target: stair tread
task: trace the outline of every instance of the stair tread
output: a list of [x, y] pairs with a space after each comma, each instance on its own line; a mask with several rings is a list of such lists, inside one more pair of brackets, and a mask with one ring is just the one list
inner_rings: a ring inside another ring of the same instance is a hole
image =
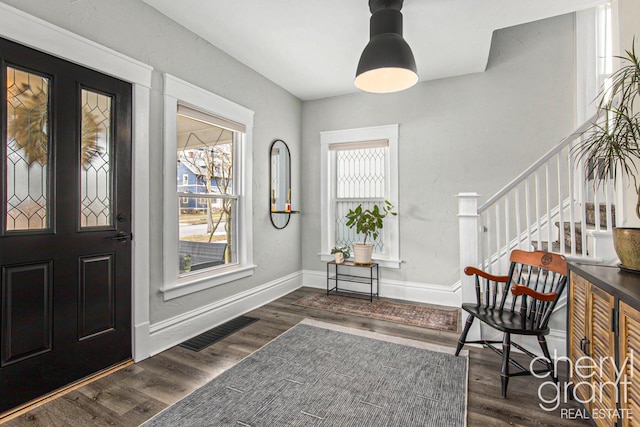
[[[596, 224], [585, 223], [585, 229], [588, 230], [598, 230], [598, 228], [594, 225]], [[583, 230], [582, 229], [582, 222], [574, 222], [577, 231]], [[564, 221], [564, 224], [565, 228], [569, 228], [571, 223], [570, 221]], [[605, 229], [607, 229], [606, 224], [601, 224], [600, 230]], [[557, 227], [561, 226], [560, 225], [558, 221], [556, 221], [554, 225]]]

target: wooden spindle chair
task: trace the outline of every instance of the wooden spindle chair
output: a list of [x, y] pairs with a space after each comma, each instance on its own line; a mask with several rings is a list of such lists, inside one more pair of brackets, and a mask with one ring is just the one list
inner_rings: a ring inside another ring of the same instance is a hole
[[[536, 360], [546, 366], [542, 369], [533, 369], [536, 374], [550, 373], [552, 379], [557, 383], [558, 379], [549, 352], [545, 337], [549, 332], [548, 321], [566, 285], [567, 279], [567, 262], [561, 255], [542, 251], [527, 252], [520, 250], [513, 250], [510, 255], [511, 264], [507, 276], [492, 275], [473, 267], [464, 268], [465, 274], [475, 277], [476, 303], [466, 303], [462, 305], [463, 310], [469, 313], [464, 329], [459, 339], [456, 356], [466, 343], [482, 344], [502, 356], [501, 376], [502, 396], [506, 398], [509, 378], [514, 376], [531, 375], [531, 370], [510, 357], [511, 345], [533, 358], [537, 356], [511, 340], [511, 335], [526, 335], [537, 336], [542, 352], [549, 363], [542, 363], [540, 359]], [[479, 340], [473, 341], [466, 340], [470, 328], [476, 318], [495, 329], [504, 333], [502, 341]], [[518, 368], [518, 372], [510, 372], [510, 364]], [[502, 344], [502, 349], [497, 348], [493, 344]]]

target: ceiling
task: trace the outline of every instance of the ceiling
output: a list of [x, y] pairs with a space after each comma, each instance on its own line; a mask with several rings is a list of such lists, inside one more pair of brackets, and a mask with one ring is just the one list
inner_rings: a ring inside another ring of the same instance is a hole
[[[370, 13], [367, 0], [143, 0], [143, 1], [304, 101], [357, 92], [353, 82], [358, 59], [368, 41]], [[603, 0], [405, 0], [402, 11], [404, 18], [404, 36], [414, 53], [421, 81], [456, 76], [485, 71], [494, 30], [572, 12], [602, 4]]]

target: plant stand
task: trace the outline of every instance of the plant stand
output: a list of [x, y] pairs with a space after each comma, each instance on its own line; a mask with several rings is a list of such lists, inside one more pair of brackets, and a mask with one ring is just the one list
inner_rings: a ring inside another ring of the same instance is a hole
[[[379, 299], [379, 267], [377, 263], [363, 264], [356, 264], [353, 262], [344, 262], [339, 264], [334, 261], [327, 262], [327, 295], [333, 294], [347, 296], [367, 296], [372, 303], [374, 295]], [[356, 283], [369, 285], [369, 292], [346, 289], [339, 289], [340, 282]], [[351, 268], [364, 269], [369, 269], [369, 275], [357, 275], [351, 274]], [[375, 293], [374, 290], [374, 282], [375, 284]]]

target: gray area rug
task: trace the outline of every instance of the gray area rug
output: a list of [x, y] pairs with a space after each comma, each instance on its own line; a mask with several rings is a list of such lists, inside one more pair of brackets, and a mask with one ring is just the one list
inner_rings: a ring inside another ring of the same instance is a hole
[[289, 330], [223, 373], [207, 384], [146, 422], [143, 426], [433, 426], [453, 427], [466, 425], [468, 355], [455, 358], [453, 349], [349, 328], [307, 319]]

